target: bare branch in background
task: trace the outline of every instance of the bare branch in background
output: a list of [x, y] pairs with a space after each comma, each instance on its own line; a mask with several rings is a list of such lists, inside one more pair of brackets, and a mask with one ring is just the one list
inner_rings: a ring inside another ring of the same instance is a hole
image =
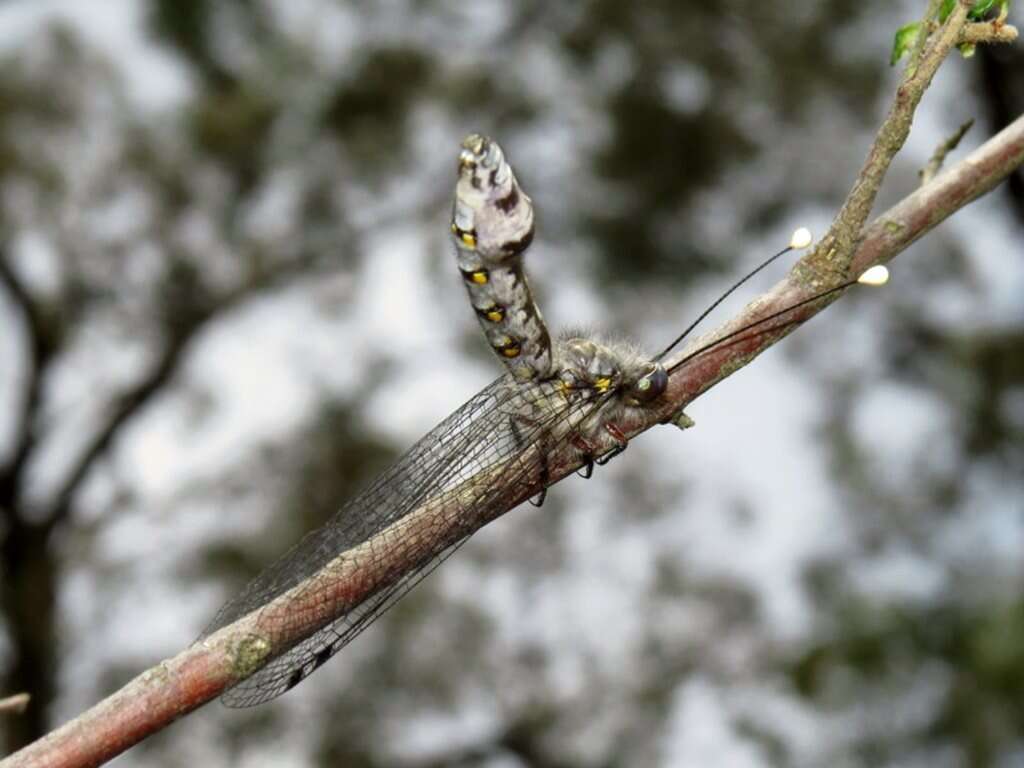
[[43, 309], [31, 295], [9, 263], [5, 249], [0, 251], [0, 283], [7, 291], [21, 315], [27, 335], [28, 359], [26, 363], [26, 378], [21, 407], [15, 411], [21, 415], [14, 432], [10, 458], [0, 469], [0, 512], [7, 506], [13, 507], [17, 501], [19, 479], [23, 468], [29, 460], [33, 444], [32, 431], [41, 403], [43, 385], [46, 367], [59, 348], [58, 334], [47, 326]]
[[[249, 278], [233, 289], [214, 297], [206, 298], [201, 306], [196, 307], [186, 322], [178, 324], [159, 357], [142, 377], [108, 404], [105, 418], [85, 447], [50, 503], [49, 525], [63, 518], [69, 513], [73, 496], [97, 460], [101, 458], [124, 426], [158, 395], [179, 369], [189, 347], [207, 326], [247, 300], [285, 286], [291, 281], [306, 279], [322, 270], [323, 264], [337, 261], [310, 251], [273, 264], [253, 273]], [[393, 220], [420, 215], [436, 206], [434, 199], [430, 197], [412, 212], [406, 207], [391, 211], [360, 228], [348, 232], [341, 242], [332, 242], [334, 251], [355, 249], [366, 232], [371, 232]]]
[[218, 319], [242, 302], [262, 293], [281, 286], [291, 279], [301, 278], [309, 273], [306, 259], [293, 259], [276, 265], [260, 273], [233, 290], [211, 300], [187, 322], [175, 327], [176, 336], [171, 337], [159, 357], [146, 374], [108, 404], [106, 417], [79, 456], [52, 501], [48, 520], [51, 525], [63, 518], [69, 513], [73, 496], [98, 459], [102, 457], [123, 427], [160, 393], [180, 368], [189, 347], [212, 320]]
[[106, 451], [123, 426], [159, 393], [177, 370], [183, 357], [184, 350], [205, 322], [190, 327], [180, 338], [171, 340], [155, 365], [131, 388], [124, 392], [109, 405], [106, 419], [93, 435], [54, 497], [48, 522], [52, 526], [67, 516], [70, 511], [72, 498], [96, 462]]

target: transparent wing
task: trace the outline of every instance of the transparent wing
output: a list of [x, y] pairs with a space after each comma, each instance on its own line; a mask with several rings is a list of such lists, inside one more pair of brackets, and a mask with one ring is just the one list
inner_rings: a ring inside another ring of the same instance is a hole
[[[504, 489], [515, 483], [546, 482], [545, 450], [529, 450], [539, 441], [563, 440], [600, 401], [583, 394], [568, 402], [553, 382], [519, 384], [506, 375], [488, 386], [420, 440], [389, 469], [320, 528], [307, 535], [293, 549], [255, 578], [238, 596], [224, 606], [203, 633], [202, 638], [256, 610], [300, 584], [346, 551], [359, 568], [375, 574], [360, 603], [345, 606], [337, 598], [299, 590], [293, 601], [337, 600], [335, 619], [277, 657], [221, 697], [228, 706], [248, 707], [272, 699], [299, 683], [366, 628], [456, 550], [481, 523], [504, 512], [498, 488], [469, 481], [500, 465]], [[403, 539], [401, 527], [393, 525], [429, 501], [438, 511], [438, 534]], [[288, 637], [304, 618], [285, 605], [260, 618], [275, 648], [279, 643], [275, 633]], [[407, 553], [402, 559], [389, 556], [397, 546]], [[321, 580], [306, 588], [327, 593]]]

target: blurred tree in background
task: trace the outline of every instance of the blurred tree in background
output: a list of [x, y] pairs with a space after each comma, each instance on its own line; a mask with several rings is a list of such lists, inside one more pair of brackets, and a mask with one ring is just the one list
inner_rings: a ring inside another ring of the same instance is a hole
[[[528, 260], [546, 313], [557, 324], [589, 322], [658, 343], [672, 337], [749, 255], [769, 252], [795, 222], [824, 224], [854, 175], [892, 81], [885, 66], [892, 30], [921, 5], [839, 0], [784, 8], [762, 3], [516, 3], [164, 0], [0, 5], [0, 26], [24, 30], [1, 41], [0, 101], [0, 693], [31, 692], [29, 713], [0, 720], [8, 750], [28, 742], [196, 635], [224, 599], [497, 372], [468, 315], [447, 249], [446, 212], [458, 139], [476, 129], [500, 138], [539, 210], [540, 240]], [[743, 376], [791, 428], [779, 435], [769, 414], [731, 427], [698, 414], [701, 430], [644, 441], [589, 484], [565, 484], [539, 513], [518, 512], [491, 527], [326, 669], [275, 704], [244, 713], [208, 708], [130, 753], [125, 763], [464, 766], [811, 765], [1014, 765], [1024, 758], [1022, 547], [1024, 543], [1024, 269], [1020, 248], [1024, 187], [1020, 178], [907, 255], [899, 290], [837, 308], [790, 345], [796, 375], [760, 362]], [[915, 163], [967, 116], [986, 118], [985, 135], [1024, 111], [1024, 65], [1019, 48], [946, 64], [918, 141], [890, 186], [894, 198], [915, 185]], [[780, 482], [767, 453], [813, 458]], [[101, 31], [115, 16], [124, 40], [104, 47]], [[728, 456], [737, 466], [702, 464], [700, 454]]]

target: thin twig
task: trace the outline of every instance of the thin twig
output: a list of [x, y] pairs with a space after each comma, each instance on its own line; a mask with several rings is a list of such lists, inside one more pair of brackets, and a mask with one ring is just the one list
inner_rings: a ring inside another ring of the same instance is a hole
[[920, 31], [911, 49], [904, 71], [905, 77], [914, 71], [924, 50], [925, 45], [936, 27], [942, 0], [929, 0], [928, 6], [919, 26]]
[[21, 714], [25, 712], [29, 704], [31, 697], [28, 693], [21, 693], [0, 699], [0, 715]]
[[925, 166], [918, 174], [922, 185], [929, 183], [937, 174], [941, 168], [948, 154], [955, 150], [964, 136], [974, 124], [975, 119], [971, 118], [960, 126], [955, 132], [938, 146]]
[[995, 21], [989, 22], [968, 23], [963, 29], [958, 40], [958, 44], [975, 45], [996, 43], [1003, 44], [1015, 42], [1018, 38], [1018, 31], [1015, 26]]

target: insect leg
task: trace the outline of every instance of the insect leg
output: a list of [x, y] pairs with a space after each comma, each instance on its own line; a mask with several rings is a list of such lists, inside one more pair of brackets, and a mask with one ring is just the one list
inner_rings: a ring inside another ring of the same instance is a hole
[[625, 451], [628, 444], [627, 438], [618, 426], [612, 423], [606, 423], [604, 426], [605, 431], [615, 440], [616, 446], [603, 455], [595, 459], [596, 463], [602, 466], [606, 464], [612, 459]]
[[579, 434], [574, 434], [571, 439], [572, 445], [582, 454], [584, 461], [583, 466], [575, 473], [584, 479], [588, 479], [592, 476], [595, 462], [594, 458], [595, 448], [586, 438]]

